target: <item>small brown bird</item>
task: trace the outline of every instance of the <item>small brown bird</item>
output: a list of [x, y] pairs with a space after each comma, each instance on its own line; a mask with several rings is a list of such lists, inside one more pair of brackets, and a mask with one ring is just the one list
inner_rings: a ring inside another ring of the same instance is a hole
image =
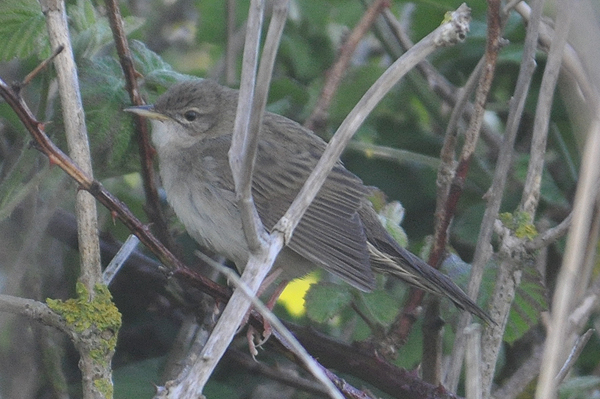
[[[232, 260], [240, 270], [246, 265], [249, 254], [238, 209], [228, 157], [238, 100], [238, 91], [226, 88], [210, 80], [193, 80], [176, 84], [158, 98], [154, 105], [127, 108], [126, 110], [150, 118], [152, 122], [152, 139], [158, 153], [161, 178], [168, 200], [190, 235], [202, 245]], [[380, 223], [376, 213], [367, 198], [371, 190], [338, 162], [295, 230], [289, 243], [278, 256], [274, 266], [283, 270], [283, 278], [290, 279], [305, 275], [316, 267], [321, 267], [362, 291], [372, 290], [375, 286], [374, 271], [392, 275], [416, 287], [450, 299], [460, 308], [468, 311], [489, 323], [491, 318], [446, 276], [397, 244]], [[285, 117], [266, 111], [259, 136], [258, 150], [252, 184], [252, 192], [258, 213], [267, 229], [271, 229], [288, 208], [324, 151], [326, 143], [311, 131]]]

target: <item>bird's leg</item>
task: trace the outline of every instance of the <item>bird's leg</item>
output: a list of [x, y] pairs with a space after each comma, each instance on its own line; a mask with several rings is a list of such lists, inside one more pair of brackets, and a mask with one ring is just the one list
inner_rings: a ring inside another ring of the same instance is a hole
[[[266, 342], [272, 333], [272, 329], [270, 323], [265, 319], [263, 319], [263, 333], [259, 334], [253, 326], [248, 325], [247, 338], [251, 355], [255, 357], [258, 353], [256, 348], [259, 347]], [[257, 293], [257, 297], [259, 297], [275, 282], [283, 271], [281, 268], [277, 268], [265, 278]], [[288, 283], [288, 280], [282, 280], [279, 284], [266, 303], [266, 307], [270, 310], [272, 310], [276, 302]], [[243, 321], [242, 326], [247, 324], [250, 312], [249, 311]]]

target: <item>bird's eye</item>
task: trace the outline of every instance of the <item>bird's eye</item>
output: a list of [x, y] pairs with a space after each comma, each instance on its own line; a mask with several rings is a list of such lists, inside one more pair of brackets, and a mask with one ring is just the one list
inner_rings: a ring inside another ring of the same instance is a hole
[[183, 116], [187, 121], [191, 122], [197, 119], [199, 116], [198, 112], [191, 110], [187, 111], [186, 111]]

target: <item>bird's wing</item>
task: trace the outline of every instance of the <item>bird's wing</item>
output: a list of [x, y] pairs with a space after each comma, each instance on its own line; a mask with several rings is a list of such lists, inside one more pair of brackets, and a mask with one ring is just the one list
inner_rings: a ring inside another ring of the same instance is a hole
[[[364, 291], [374, 288], [374, 277], [371, 269], [365, 232], [358, 212], [364, 202], [369, 191], [356, 176], [347, 171], [340, 163], [333, 170], [300, 222], [293, 234], [288, 247], [312, 262], [337, 275], [352, 285]], [[271, 229], [283, 215], [297, 194], [317, 162], [325, 144], [315, 136], [311, 136], [299, 143], [295, 143], [297, 135], [307, 135], [303, 127], [279, 116], [277, 123], [272, 123], [266, 118], [258, 150], [253, 178], [253, 195], [257, 210], [266, 228]], [[286, 135], [280, 135], [281, 124], [286, 129]]]

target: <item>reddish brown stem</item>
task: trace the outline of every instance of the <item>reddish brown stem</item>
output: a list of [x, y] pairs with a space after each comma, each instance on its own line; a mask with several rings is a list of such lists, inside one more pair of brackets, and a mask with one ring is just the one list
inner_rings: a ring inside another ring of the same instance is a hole
[[[475, 99], [474, 107], [469, 126], [465, 136], [465, 141], [448, 194], [444, 201], [440, 214], [436, 218], [439, 222], [436, 227], [433, 246], [429, 256], [428, 263], [434, 267], [440, 267], [444, 256], [448, 239], [448, 232], [451, 221], [455, 214], [458, 202], [462, 194], [468, 171], [479, 137], [483, 121], [486, 103], [493, 79], [499, 50], [501, 46], [501, 34], [502, 28], [499, 5], [499, 0], [488, 0], [488, 30], [485, 57], [485, 64], [480, 77]], [[422, 301], [423, 293], [418, 290], [413, 289], [409, 300], [404, 310], [393, 324], [390, 330], [390, 335], [396, 336], [393, 341], [404, 342], [411, 330], [415, 319], [406, 316], [413, 315], [415, 311]]]
[[327, 118], [328, 110], [334, 95], [338, 88], [350, 61], [351, 57], [360, 41], [368, 31], [384, 8], [389, 7], [389, 0], [375, 0], [364, 14], [362, 18], [356, 26], [342, 46], [339, 53], [338, 59], [327, 73], [326, 80], [317, 103], [310, 117], [306, 120], [304, 126], [312, 130], [318, 130], [323, 127]]
[[141, 223], [127, 207], [127, 206], [104, 188], [101, 183], [93, 179], [83, 171], [49, 139], [44, 130], [44, 125], [36, 119], [18, 94], [0, 78], [0, 94], [16, 113], [23, 124], [36, 141], [37, 148], [48, 157], [51, 163], [60, 167], [79, 184], [81, 188], [89, 192], [103, 205], [124, 223], [126, 227], [136, 235], [144, 245], [150, 249], [171, 272], [176, 272], [194, 279], [195, 284], [202, 287], [202, 291], [219, 300], [226, 301], [229, 295], [228, 290], [224, 287], [200, 275], [189, 269], [184, 265], [154, 236], [150, 232], [147, 226]]
[[[157, 189], [153, 162], [154, 150], [150, 143], [147, 123], [140, 115], [133, 115], [141, 162], [141, 172], [147, 205], [145, 210], [153, 226], [153, 230], [158, 237], [172, 252], [175, 248], [174, 242], [169, 232], [167, 223], [161, 208]], [[121, 14], [116, 0], [106, 0], [106, 5], [108, 12], [108, 16], [115, 44], [125, 79], [127, 92], [133, 105], [143, 105], [144, 101], [140, 94], [136, 78], [140, 75], [135, 69], [131, 53], [124, 30]]]

